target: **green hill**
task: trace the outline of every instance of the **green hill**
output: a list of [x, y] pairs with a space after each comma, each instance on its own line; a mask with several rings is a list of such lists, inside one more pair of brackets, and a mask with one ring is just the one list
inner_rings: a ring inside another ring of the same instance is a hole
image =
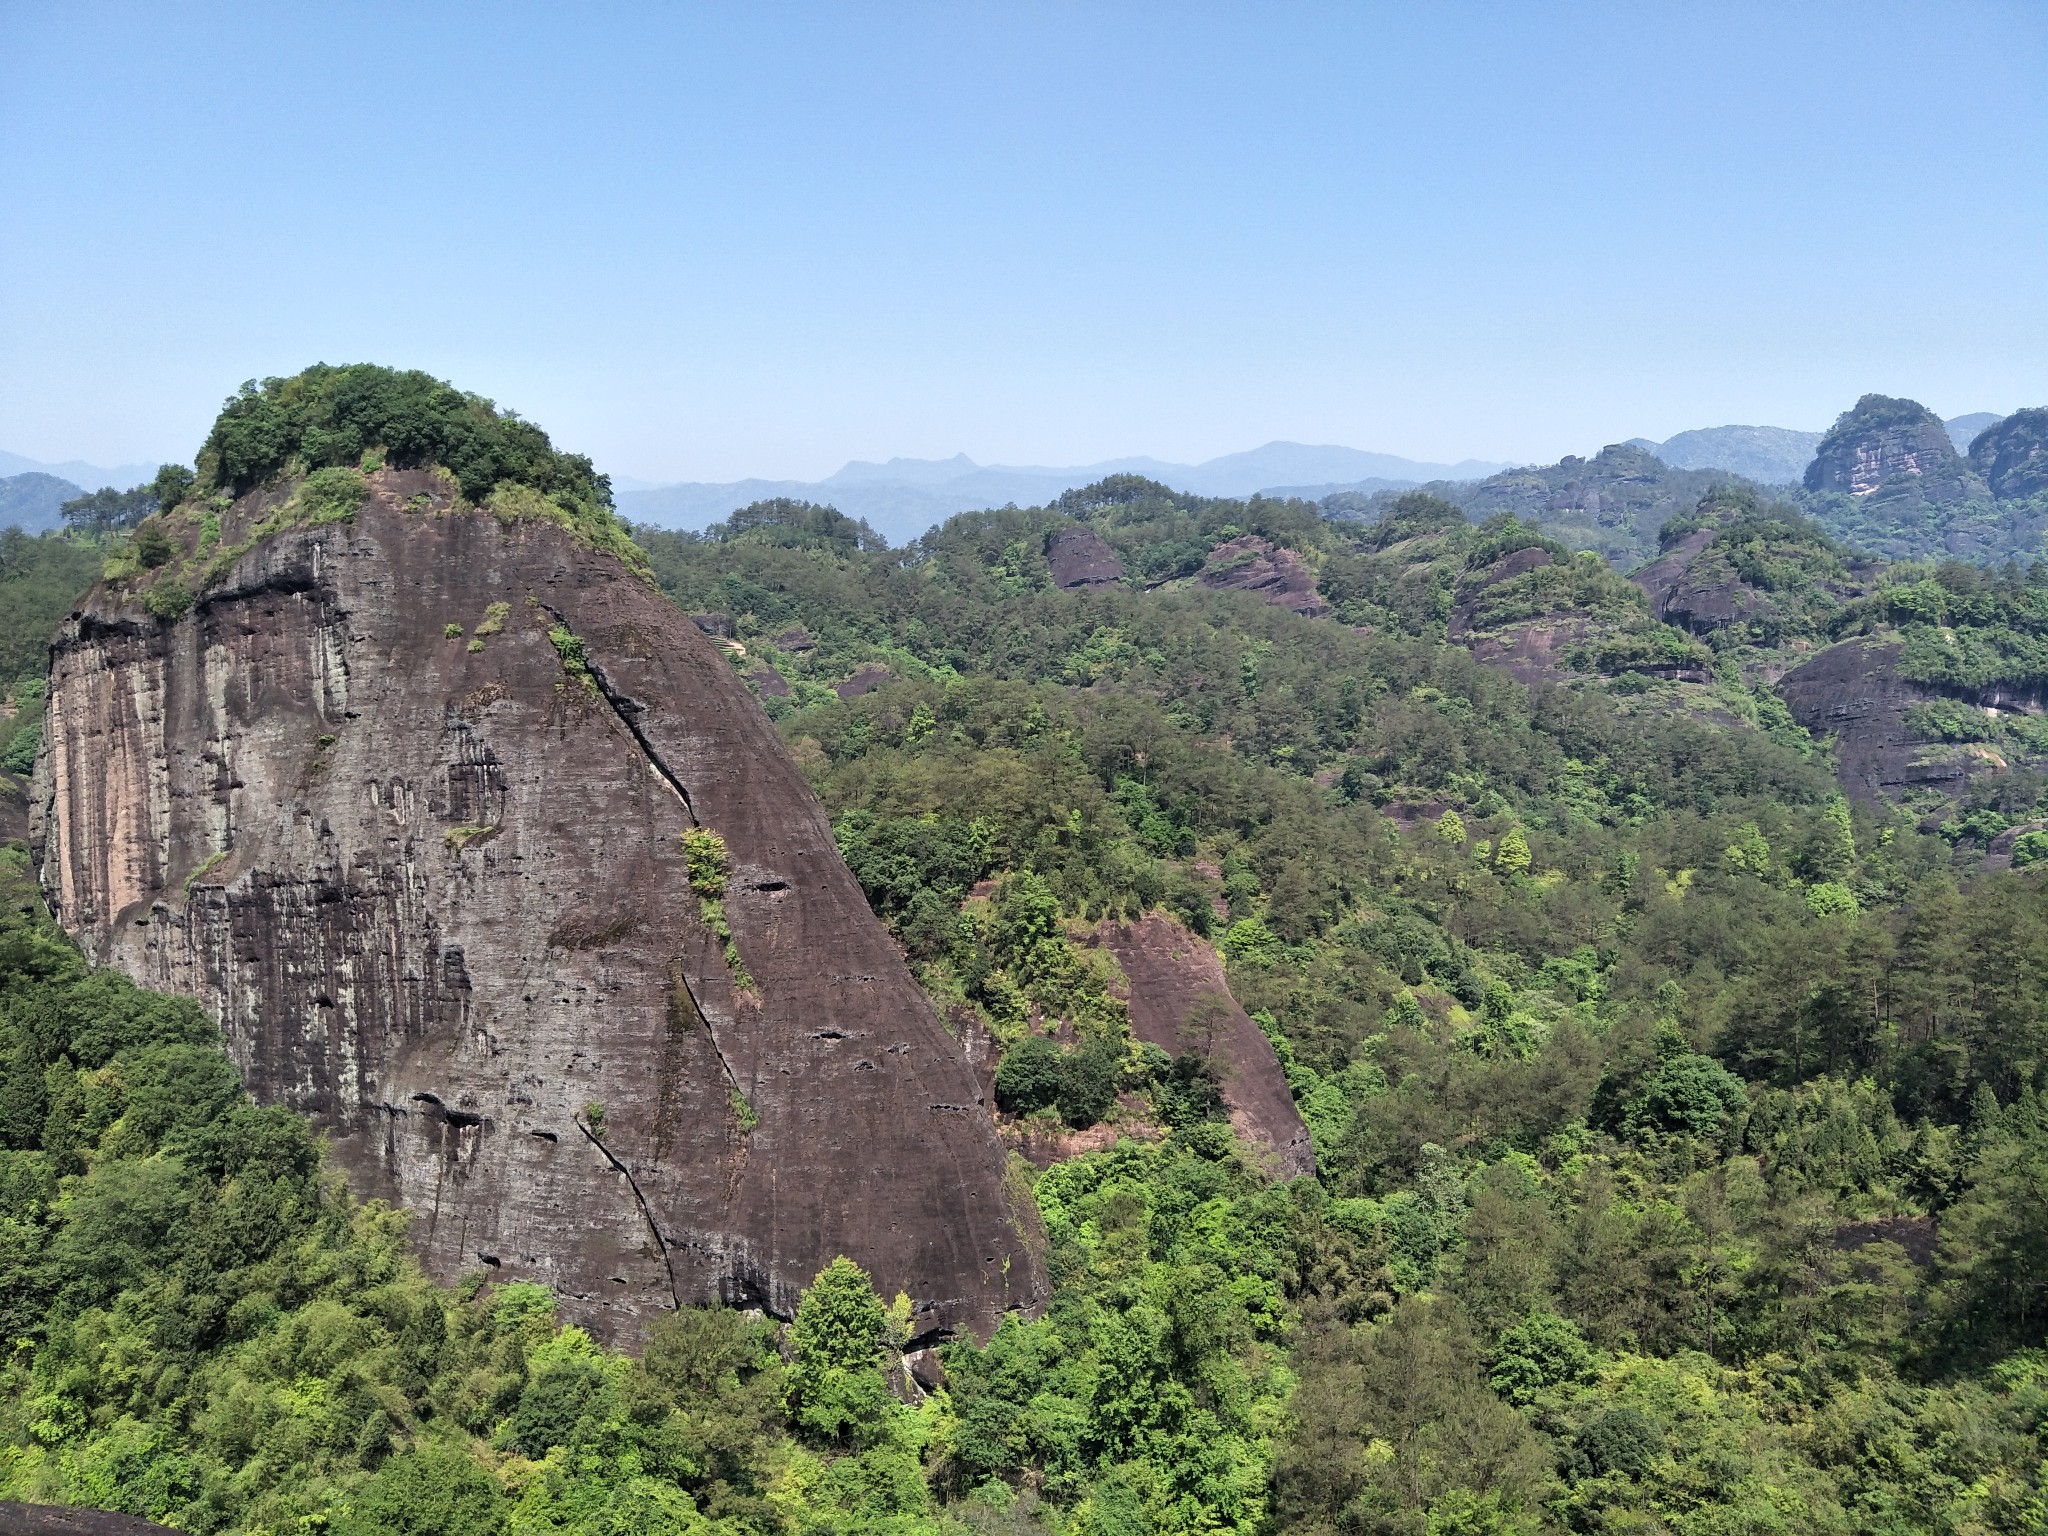
[[[842, 852], [945, 1016], [988, 1051], [1004, 1135], [1058, 1153], [1015, 1168], [1042, 1220], [1053, 1297], [1043, 1315], [906, 1360], [909, 1321], [847, 1264], [823, 1271], [790, 1326], [713, 1308], [677, 1313], [634, 1359], [600, 1350], [536, 1286], [428, 1285], [405, 1254], [402, 1216], [347, 1198], [302, 1123], [246, 1104], [204, 1018], [87, 966], [42, 917], [19, 851], [0, 856], [0, 1255], [11, 1347], [0, 1404], [0, 1494], [120, 1508], [201, 1532], [1100, 1532], [2033, 1531], [2042, 1523], [2048, 1039], [2048, 836], [1982, 875], [1979, 850], [1883, 800], [1845, 800], [1823, 741], [1792, 724], [1768, 683], [1789, 660], [1896, 638], [1916, 688], [2034, 687], [2042, 582], [1955, 566], [1878, 570], [1788, 506], [1612, 448], [1591, 462], [1503, 481], [1465, 507], [1408, 494], [1367, 522], [1294, 501], [1194, 498], [1121, 476], [1038, 507], [962, 515], [899, 551], [828, 507], [768, 502], [700, 535], [639, 531], [652, 579], [724, 644], [819, 792]], [[1315, 1174], [1281, 1184], [1233, 1132], [1214, 1054], [1136, 1045], [1109, 931], [1146, 914], [1222, 964], [1230, 995], [1258, 1021], [1314, 1143]], [[1561, 524], [1658, 557], [1660, 578], [1635, 584], [1524, 512], [1561, 497]], [[201, 477], [234, 479], [225, 445]]]

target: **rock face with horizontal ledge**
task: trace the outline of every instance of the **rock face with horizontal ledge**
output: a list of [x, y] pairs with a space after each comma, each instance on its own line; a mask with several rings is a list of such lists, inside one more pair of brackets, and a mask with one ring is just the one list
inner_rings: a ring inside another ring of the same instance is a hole
[[[45, 889], [63, 922], [98, 960], [212, 1009], [255, 1096], [314, 1116], [358, 1192], [404, 1203], [429, 1271], [539, 1280], [608, 1337], [633, 1337], [658, 1310], [718, 1297], [788, 1315], [816, 1270], [842, 1252], [915, 1301], [918, 1333], [985, 1332], [1004, 1310], [1040, 1302], [1045, 1276], [1012, 1206], [1003, 1155], [973, 1072], [917, 987], [838, 855], [823, 812], [717, 643], [620, 564], [546, 522], [513, 527], [453, 507], [435, 476], [381, 470], [354, 521], [279, 533], [245, 553], [173, 623], [110, 588], [95, 590], [57, 635], [33, 833]], [[721, 915], [692, 889], [681, 835], [701, 827], [723, 837], [732, 863]], [[280, 497], [253, 491], [222, 517], [228, 547]]]

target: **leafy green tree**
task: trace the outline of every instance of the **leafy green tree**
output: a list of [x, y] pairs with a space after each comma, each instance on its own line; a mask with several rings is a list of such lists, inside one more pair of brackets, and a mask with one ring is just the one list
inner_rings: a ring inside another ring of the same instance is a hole
[[472, 1456], [457, 1448], [428, 1446], [391, 1457], [354, 1495], [333, 1527], [338, 1536], [494, 1536], [503, 1529], [508, 1507], [498, 1483]]
[[792, 1356], [787, 1389], [790, 1417], [800, 1429], [826, 1443], [871, 1439], [885, 1431], [884, 1415], [891, 1400], [883, 1364], [889, 1344], [886, 1311], [866, 1272], [842, 1255], [825, 1267], [804, 1294], [791, 1329]]

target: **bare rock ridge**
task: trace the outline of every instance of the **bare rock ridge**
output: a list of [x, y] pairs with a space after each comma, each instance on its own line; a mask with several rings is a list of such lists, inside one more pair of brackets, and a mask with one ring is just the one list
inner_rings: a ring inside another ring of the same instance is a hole
[[[358, 1191], [406, 1204], [426, 1267], [444, 1280], [472, 1270], [548, 1283], [575, 1317], [620, 1338], [676, 1303], [721, 1298], [787, 1315], [817, 1269], [842, 1252], [915, 1301], [918, 1335], [987, 1330], [1004, 1310], [1038, 1304], [1045, 1278], [1010, 1200], [1005, 1160], [973, 1072], [908, 973], [837, 853], [823, 812], [717, 643], [619, 563], [545, 521], [515, 526], [454, 508], [443, 477], [383, 469], [354, 520], [279, 532], [246, 552], [173, 623], [114, 588], [96, 588], [56, 637], [34, 844], [51, 904], [89, 952], [151, 986], [192, 995], [216, 1014], [255, 1096], [314, 1116]], [[722, 836], [732, 865], [721, 906], [693, 890], [681, 835], [701, 827]], [[221, 515], [224, 546], [246, 536], [281, 494], [254, 490]]]
[[1263, 1151], [1274, 1173], [1289, 1179], [1315, 1172], [1314, 1148], [1272, 1044], [1229, 992], [1219, 958], [1207, 943], [1167, 917], [1153, 912], [1132, 923], [1104, 921], [1099, 932], [1128, 979], [1133, 1033], [1173, 1055], [1196, 1051], [1218, 1068], [1221, 1094], [1234, 1131], [1248, 1144]]
[[1315, 574], [1294, 550], [1276, 547], [1256, 533], [1230, 539], [1211, 550], [1197, 579], [1205, 586], [1221, 590], [1238, 590], [1252, 593], [1267, 602], [1306, 617], [1326, 616], [1332, 609], [1317, 591]]

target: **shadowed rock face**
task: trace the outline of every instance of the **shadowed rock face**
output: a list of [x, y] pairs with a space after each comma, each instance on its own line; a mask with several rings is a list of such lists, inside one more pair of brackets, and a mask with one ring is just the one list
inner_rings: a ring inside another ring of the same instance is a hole
[[173, 1529], [137, 1517], [91, 1509], [0, 1501], [0, 1536], [177, 1536]]
[[1994, 424], [1971, 443], [1970, 462], [1998, 497], [2018, 499], [2048, 490], [2048, 408], [2032, 408], [2018, 411]]
[[1704, 528], [1688, 536], [1654, 562], [1633, 573], [1629, 579], [1645, 593], [1658, 620], [1703, 636], [1728, 626], [1759, 618], [1771, 611], [1767, 597], [1728, 571], [1717, 569], [1703, 574], [1695, 563], [1712, 542], [1716, 531]]
[[1314, 1149], [1272, 1045], [1229, 992], [1216, 952], [1204, 940], [1156, 912], [1133, 923], [1104, 922], [1099, 933], [1128, 979], [1132, 1028], [1137, 1037], [1174, 1055], [1194, 1052], [1209, 1060], [1219, 1076], [1221, 1093], [1234, 1130], [1243, 1140], [1264, 1150], [1279, 1175], [1291, 1178], [1314, 1172]]
[[[842, 1251], [918, 1304], [918, 1332], [986, 1330], [1005, 1308], [1037, 1304], [1045, 1280], [1009, 1205], [1003, 1157], [973, 1072], [907, 973], [837, 853], [822, 811], [716, 642], [621, 566], [546, 524], [508, 531], [488, 516], [402, 510], [412, 483], [383, 473], [355, 522], [287, 532], [252, 550], [176, 624], [161, 624], [120, 593], [98, 589], [57, 635], [35, 832], [42, 877], [56, 912], [94, 957], [212, 1009], [256, 1097], [302, 1110], [333, 1132], [337, 1156], [359, 1192], [404, 1202], [426, 1266], [444, 1280], [473, 1269], [548, 1283], [575, 1317], [621, 1338], [674, 1304], [721, 1297], [788, 1315], [816, 1270]], [[733, 867], [723, 909], [752, 988], [741, 987], [689, 884], [680, 834], [700, 825], [724, 836]], [[562, 625], [584, 641], [590, 682], [567, 669], [548, 631]], [[494, 603], [507, 604], [501, 630], [470, 649]]]
[[1112, 548], [1093, 530], [1084, 526], [1064, 528], [1054, 536], [1047, 550], [1047, 559], [1054, 583], [1061, 588], [1092, 587], [1115, 584], [1125, 575], [1121, 562]]
[[[1860, 801], [1875, 804], [1917, 788], [1933, 788], [1955, 796], [1976, 772], [2004, 770], [2004, 759], [1985, 745], [1948, 746], [1919, 741], [1905, 724], [1907, 708], [1942, 696], [1899, 676], [1898, 664], [1903, 647], [1898, 641], [1851, 639], [1829, 647], [1778, 680], [1778, 689], [1797, 723], [1818, 736], [1834, 735], [1838, 776], [1846, 794]], [[1992, 695], [1979, 702], [2010, 708], [2039, 710], [2041, 701]]]

